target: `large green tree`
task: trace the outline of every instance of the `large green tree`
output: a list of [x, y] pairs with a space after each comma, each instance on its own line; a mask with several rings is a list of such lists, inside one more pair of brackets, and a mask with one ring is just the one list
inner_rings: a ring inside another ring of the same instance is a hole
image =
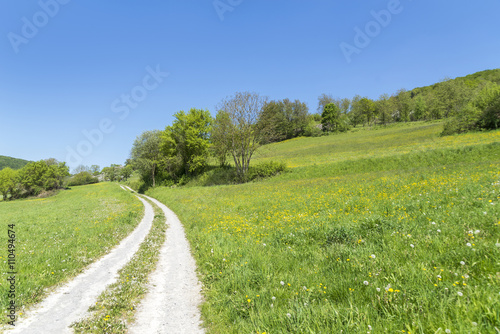
[[341, 118], [340, 110], [335, 103], [330, 103], [324, 106], [323, 111], [321, 115], [321, 120], [322, 130], [325, 132], [338, 132], [341, 127], [341, 123], [340, 116]]
[[379, 123], [383, 124], [384, 126], [392, 121], [392, 114], [394, 107], [389, 95], [387, 94], [382, 94], [376, 102], [375, 105], [376, 107], [378, 118]]
[[231, 122], [229, 114], [223, 110], [219, 110], [216, 115], [215, 119], [213, 121], [211, 133], [210, 137], [212, 154], [216, 157], [219, 162], [219, 166], [223, 167], [227, 165], [227, 157], [230, 151], [231, 145], [230, 141], [227, 135], [230, 128]]
[[211, 125], [212, 118], [208, 110], [192, 109], [187, 113], [180, 111], [174, 115], [175, 119], [172, 125], [167, 127], [162, 133], [162, 140], [161, 149], [163, 154], [168, 158], [178, 158], [181, 169], [181, 174], [197, 174], [204, 170], [207, 164], [207, 159], [209, 154]]
[[9, 167], [7, 167], [1, 170], [0, 171], [0, 192], [3, 197], [4, 201], [8, 199], [9, 195], [11, 195], [12, 196], [17, 183], [17, 171], [14, 170]]
[[157, 130], [146, 131], [136, 138], [131, 149], [131, 159], [133, 168], [139, 171], [144, 181], [151, 179], [154, 188], [156, 184], [156, 176], [158, 167], [161, 161], [161, 152], [160, 148], [162, 131]]
[[58, 162], [54, 159], [48, 159], [47, 161], [43, 160], [29, 163], [19, 171], [19, 177], [20, 183], [27, 193], [29, 195], [36, 195], [45, 190], [49, 190], [61, 188], [63, 184], [64, 178], [70, 175], [69, 169], [64, 162]]
[[302, 134], [305, 130], [309, 121], [309, 114], [307, 105], [299, 100], [291, 101], [288, 98], [281, 101], [271, 101], [265, 104], [259, 116], [257, 127], [262, 134], [266, 134], [263, 137], [269, 142], [279, 141], [296, 137]]

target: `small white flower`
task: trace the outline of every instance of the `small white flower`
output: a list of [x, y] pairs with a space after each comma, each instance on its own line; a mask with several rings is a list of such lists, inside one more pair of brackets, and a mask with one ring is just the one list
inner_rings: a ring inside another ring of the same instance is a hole
[[289, 318], [291, 318], [291, 314], [289, 313], [288, 313], [285, 315]]
[[280, 283], [283, 287], [285, 283], [284, 281], [280, 281]]
[[380, 292], [381, 289], [380, 288], [376, 288], [377, 292]]
[[466, 264], [465, 263], [464, 261], [460, 261], [460, 263], [462, 266]]
[[410, 244], [410, 247], [412, 248], [416, 247], [412, 244]]
[[276, 298], [274, 295], [272, 298], [273, 301], [277, 299]]
[[436, 231], [439, 233], [442, 231], [439, 229]]
[[467, 243], [466, 246], [471, 247], [472, 246], [471, 243]]
[[223, 261], [226, 261], [225, 257], [224, 259], [223, 257]]
[[374, 259], [376, 258], [376, 257], [373, 253], [370, 257]]
[[266, 246], [265, 242], [264, 244], [263, 242], [263, 246]]
[[365, 285], [369, 285], [369, 282], [368, 281], [364, 281], [363, 284]]
[[457, 291], [458, 296], [463, 296], [463, 293], [459, 291], [458, 293]]
[[437, 275], [437, 278], [442, 278], [441, 275]]
[[430, 223], [433, 225], [437, 224], [433, 221], [433, 222]]

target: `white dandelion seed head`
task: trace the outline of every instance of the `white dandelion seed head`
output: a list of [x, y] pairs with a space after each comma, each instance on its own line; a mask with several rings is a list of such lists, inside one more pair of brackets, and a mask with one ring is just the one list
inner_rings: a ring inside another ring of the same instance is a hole
[[365, 285], [369, 285], [369, 282], [368, 281], [364, 281], [363, 284]]
[[289, 318], [291, 318], [291, 314], [289, 313], [288, 313], [285, 315]]
[[439, 233], [442, 231], [439, 229], [436, 231]]
[[376, 258], [376, 257], [373, 253], [370, 257], [374, 259]]
[[478, 325], [477, 322], [472, 322], [473, 327], [474, 326], [477, 326]]
[[284, 281], [280, 281], [280, 283], [283, 287], [285, 283]]
[[212, 255], [214, 252], [214, 250], [212, 248], [211, 251]]
[[223, 257], [223, 261], [226, 261], [225, 257], [224, 259]]
[[410, 244], [410, 247], [412, 248], [416, 247], [412, 244]]
[[475, 232], [474, 230], [474, 234], [479, 234], [480, 232], [480, 230], [476, 230]]
[[460, 263], [462, 266], [466, 264], [465, 263], [464, 261], [460, 261]]
[[495, 245], [497, 246], [495, 247], [500, 247], [500, 243], [497, 242]]
[[303, 290], [307, 290], [307, 287], [305, 286], [303, 286]]
[[275, 296], [272, 296], [272, 299], [273, 301], [277, 299], [276, 298]]
[[468, 279], [470, 277], [468, 276], [470, 275], [466, 274], [465, 273], [464, 278]]
[[376, 291], [379, 292], [382, 290], [380, 288], [376, 288]]
[[442, 278], [441, 275], [437, 275], [437, 278]]
[[368, 329], [371, 330], [372, 330], [372, 328], [369, 324], [368, 326]]
[[273, 304], [271, 304], [270, 307], [273, 308]]
[[433, 220], [431, 223], [432, 225], [436, 225], [436, 224]]
[[458, 296], [463, 296], [463, 293], [459, 291], [457, 292]]
[[471, 247], [472, 246], [471, 243], [467, 243], [466, 246]]
[[451, 333], [451, 330], [450, 329], [446, 329], [445, 332], [446, 333]]

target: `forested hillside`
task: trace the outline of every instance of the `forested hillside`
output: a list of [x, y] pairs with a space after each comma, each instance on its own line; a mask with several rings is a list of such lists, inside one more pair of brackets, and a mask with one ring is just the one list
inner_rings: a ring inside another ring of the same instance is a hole
[[3, 168], [9, 167], [13, 169], [20, 169], [30, 162], [29, 161], [0, 155], [0, 170], [5, 169]]

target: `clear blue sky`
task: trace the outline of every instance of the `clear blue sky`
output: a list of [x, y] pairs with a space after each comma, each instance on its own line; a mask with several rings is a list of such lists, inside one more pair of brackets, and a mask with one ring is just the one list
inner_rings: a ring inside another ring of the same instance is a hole
[[[144, 131], [164, 128], [172, 122], [174, 113], [192, 108], [208, 109], [213, 115], [220, 100], [239, 91], [254, 91], [273, 99], [298, 99], [307, 103], [312, 113], [316, 110], [318, 95], [325, 93], [340, 97], [351, 97], [357, 94], [376, 99], [382, 93], [393, 93], [400, 88], [410, 89], [434, 83], [446, 77], [463, 76], [477, 71], [500, 67], [500, 4], [499, 0], [469, 1], [386, 0], [380, 1], [219, 0], [219, 13], [211, 0], [157, 1], [107, 0], [61, 0], [21, 1], [3, 0], [0, 18], [0, 154], [31, 160], [53, 157], [76, 167], [78, 158], [68, 159], [68, 151], [80, 149], [81, 164], [107, 166], [113, 163], [122, 164], [128, 156], [134, 139]], [[348, 57], [342, 52], [341, 45], [358, 49]], [[368, 27], [369, 43], [355, 32], [356, 26], [365, 33]], [[170, 75], [152, 76], [157, 67]], [[93, 143], [86, 138], [83, 131], [93, 134]], [[372, 12], [381, 13], [377, 24]], [[136, 96], [127, 102], [126, 95]]]

